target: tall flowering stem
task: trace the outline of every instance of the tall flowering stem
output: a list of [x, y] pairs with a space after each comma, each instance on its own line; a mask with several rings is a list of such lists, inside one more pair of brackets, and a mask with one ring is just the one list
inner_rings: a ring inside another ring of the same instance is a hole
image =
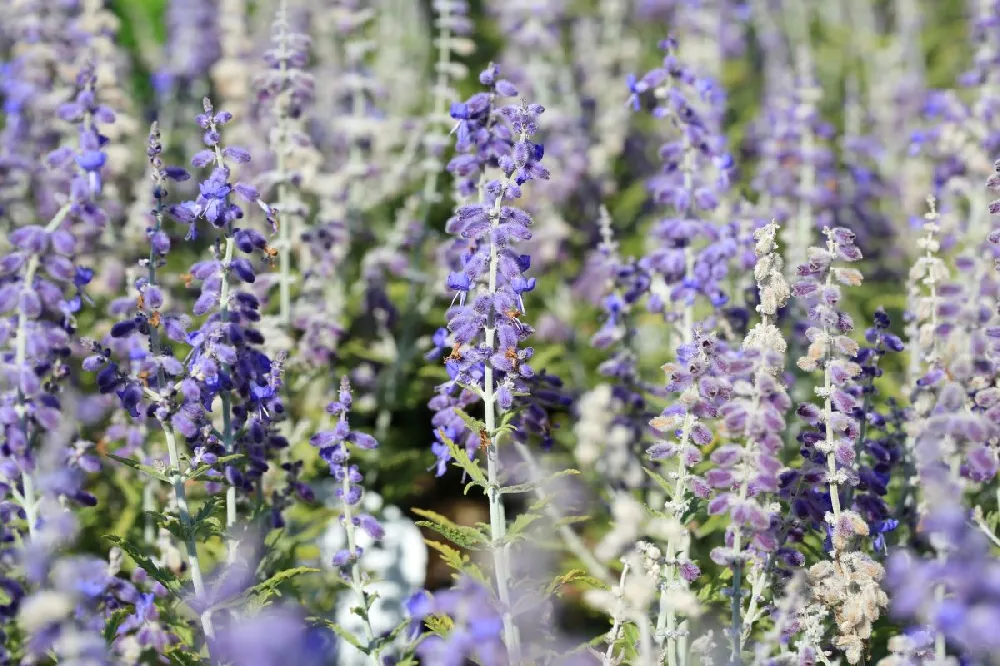
[[[347, 548], [334, 554], [333, 562], [359, 601], [354, 610], [362, 620], [364, 633], [369, 649], [373, 647], [376, 635], [368, 612], [374, 597], [367, 592], [360, 561], [363, 551], [357, 544], [357, 529], [363, 529], [373, 540], [381, 539], [385, 533], [383, 528], [373, 516], [356, 511], [364, 495], [361, 473], [356, 465], [349, 465], [351, 448], [370, 450], [377, 448], [378, 442], [371, 435], [350, 429], [348, 418], [352, 403], [351, 387], [346, 377], [341, 380], [338, 400], [329, 404], [326, 410], [339, 418], [332, 430], [319, 432], [311, 438], [311, 443], [320, 449], [320, 456], [329, 463], [332, 475], [339, 485], [335, 493], [342, 506], [341, 521], [345, 529], [347, 540]], [[371, 661], [376, 666], [380, 663], [376, 651], [371, 650]]]
[[854, 460], [854, 440], [859, 436], [859, 426], [853, 415], [857, 400], [844, 389], [860, 372], [860, 367], [850, 361], [858, 353], [859, 345], [847, 335], [854, 329], [852, 318], [838, 309], [841, 298], [840, 284], [854, 286], [861, 285], [862, 275], [857, 269], [833, 266], [837, 260], [849, 263], [861, 260], [861, 252], [854, 244], [855, 233], [843, 228], [824, 229], [826, 248], [810, 248], [808, 261], [797, 266], [798, 281], [792, 289], [796, 297], [811, 300], [809, 318], [813, 325], [805, 333], [811, 343], [806, 354], [797, 361], [798, 366], [805, 371], [813, 371], [822, 365], [824, 386], [815, 390], [824, 403], [821, 412], [810, 404], [799, 406], [799, 414], [812, 426], [823, 424], [823, 438], [815, 442], [816, 448], [825, 460], [829, 499], [832, 511], [832, 524], [839, 524], [841, 513], [839, 486], [848, 480], [848, 473], [841, 468], [850, 467]]
[[[262, 403], [275, 397], [274, 390], [278, 377], [273, 373], [270, 360], [250, 347], [237, 347], [238, 343], [262, 342], [262, 335], [248, 328], [240, 335], [233, 322], [231, 301], [235, 300], [237, 319], [244, 315], [250, 322], [259, 320], [257, 299], [245, 294], [232, 294], [231, 275], [242, 282], [253, 283], [257, 273], [249, 260], [233, 256], [237, 245], [242, 252], [251, 253], [259, 251], [267, 258], [275, 254], [263, 234], [251, 229], [239, 229], [234, 225], [244, 212], [230, 200], [234, 191], [243, 199], [260, 207], [265, 212], [273, 232], [277, 226], [272, 207], [262, 202], [257, 189], [242, 183], [231, 184], [228, 162], [245, 163], [250, 161], [249, 153], [241, 148], [222, 145], [221, 128], [233, 118], [227, 111], [215, 112], [210, 100], [206, 97], [203, 101], [204, 113], [197, 117], [198, 125], [205, 130], [203, 138], [206, 147], [191, 159], [195, 167], [215, 165], [210, 177], [200, 184], [200, 198], [174, 210], [176, 216], [192, 224], [189, 239], [196, 236], [194, 223], [200, 216], [220, 231], [213, 248], [213, 260], [200, 262], [192, 268], [191, 275], [203, 280], [201, 295], [195, 305], [195, 314], [205, 314], [218, 307], [218, 317], [210, 317], [196, 338], [202, 345], [199, 361], [212, 363], [214, 372], [220, 367], [229, 377], [218, 376], [206, 386], [208, 393], [218, 393], [222, 407], [221, 443], [227, 456], [235, 455], [239, 425], [234, 420], [233, 396], [237, 381], [251, 379], [243, 374], [245, 364], [249, 364], [254, 372], [266, 375], [246, 387], [252, 399], [261, 404], [240, 405], [240, 412], [246, 412], [249, 437], [255, 444], [266, 438], [264, 421], [273, 418], [274, 412], [266, 409]], [[230, 530], [234, 529], [237, 519], [237, 486], [244, 480], [235, 467], [229, 466], [226, 471], [229, 483], [226, 493], [226, 526]], [[237, 539], [229, 534], [229, 559], [234, 562], [237, 552]], [[246, 407], [255, 408], [260, 417]]]
[[274, 187], [274, 206], [281, 215], [278, 240], [274, 247], [278, 252], [280, 276], [279, 281], [279, 324], [288, 332], [292, 325], [291, 285], [293, 281], [291, 256], [293, 241], [297, 227], [305, 213], [304, 205], [293, 189], [302, 181], [302, 175], [294, 170], [293, 161], [295, 150], [309, 144], [311, 140], [301, 127], [303, 114], [313, 102], [315, 82], [313, 78], [304, 68], [309, 58], [309, 36], [294, 31], [290, 23], [287, 0], [282, 0], [279, 4], [272, 30], [273, 46], [264, 53], [263, 60], [268, 69], [255, 80], [258, 101], [270, 103], [273, 117], [269, 135], [270, 148], [274, 158], [274, 169], [261, 177], [264, 196]]
[[687, 632], [684, 623], [679, 620], [678, 611], [690, 607], [688, 585], [700, 576], [700, 569], [685, 555], [690, 535], [682, 526], [691, 506], [692, 499], [689, 494], [704, 499], [710, 495], [709, 483], [692, 470], [703, 458], [700, 448], [709, 444], [714, 436], [704, 420], [718, 414], [719, 409], [731, 398], [731, 387], [720, 364], [722, 348], [713, 336], [695, 330], [693, 343], [680, 346], [676, 361], [664, 365], [667, 391], [678, 394], [676, 403], [667, 407], [660, 416], [650, 420], [650, 426], [670, 439], [658, 442], [646, 450], [652, 461], [676, 460], [676, 469], [666, 477], [674, 486], [670, 499], [665, 504], [666, 514], [677, 527], [670, 532], [662, 564], [659, 569], [659, 600], [655, 638], [668, 664], [673, 666], [683, 654]]
[[[76, 329], [75, 315], [81, 308], [84, 297], [83, 290], [93, 277], [93, 270], [77, 265], [76, 254], [82, 249], [80, 239], [103, 229], [108, 218], [99, 203], [102, 190], [102, 174], [107, 158], [105, 147], [108, 141], [98, 127], [115, 122], [114, 111], [97, 102], [95, 66], [86, 62], [76, 77], [77, 93], [73, 100], [58, 106], [57, 117], [77, 126], [78, 144], [75, 149], [65, 145], [45, 155], [45, 162], [52, 170], [52, 180], [68, 188], [68, 196], [45, 227], [33, 224], [21, 226], [9, 234], [14, 251], [3, 257], [0, 267], [0, 313], [17, 310], [14, 338], [13, 366], [8, 376], [14, 390], [2, 400], [14, 409], [15, 419], [7, 418], [4, 430], [4, 453], [20, 472], [21, 490], [13, 490], [25, 514], [29, 539], [33, 538], [38, 522], [33, 448], [42, 432], [52, 430], [59, 424], [60, 398], [57, 380], [67, 375], [64, 359], [68, 355], [69, 337]], [[50, 319], [45, 318], [46, 311], [54, 316]]]
[[[23, 294], [19, 299], [14, 363], [19, 372], [23, 373], [28, 357], [29, 323], [33, 300], [29, 297]], [[22, 490], [21, 495], [21, 502], [25, 515], [29, 537], [33, 539], [36, 526], [36, 509], [37, 501], [34, 482], [29, 464], [26, 460], [21, 469]], [[28, 444], [32, 440], [23, 378], [17, 382], [24, 442]], [[31, 289], [34, 284], [36, 274], [40, 266], [40, 254], [32, 253], [25, 266], [22, 284]], [[48, 235], [58, 230], [66, 218], [70, 210], [69, 205], [64, 205], [43, 230], [43, 234]]]
[[827, 549], [832, 559], [815, 563], [808, 571], [810, 589], [816, 602], [833, 612], [838, 632], [832, 643], [844, 652], [848, 662], [854, 665], [861, 660], [864, 645], [888, 600], [880, 585], [885, 570], [856, 544], [855, 537], [869, 537], [870, 527], [856, 511], [843, 509], [840, 494], [842, 485], [858, 483], [855, 440], [861, 435], [856, 416], [861, 407], [855, 380], [863, 370], [856, 360], [860, 347], [849, 335], [854, 327], [852, 319], [840, 310], [841, 290], [839, 285], [856, 286], [861, 285], [862, 275], [857, 269], [835, 265], [837, 261], [851, 263], [861, 260], [861, 251], [855, 246], [855, 233], [843, 228], [825, 228], [826, 248], [810, 248], [807, 261], [795, 269], [801, 279], [793, 286], [793, 294], [809, 303], [808, 318], [812, 324], [806, 332], [810, 345], [805, 355], [798, 359], [798, 366], [807, 372], [822, 367], [824, 382], [815, 392], [823, 401], [822, 409], [808, 402], [799, 406], [797, 412], [815, 431], [802, 433], [807, 458], [806, 469], [815, 464], [817, 474], [822, 469], [828, 492], [829, 511], [825, 511], [821, 523], [827, 526]]
[[[509, 586], [510, 571], [506, 548], [506, 519], [500, 482], [498, 407], [502, 412], [513, 408], [515, 395], [529, 392], [525, 380], [535, 376], [527, 362], [533, 354], [533, 348], [517, 349], [533, 330], [520, 319], [524, 311], [522, 294], [533, 290], [536, 281], [523, 275], [530, 265], [530, 257], [515, 253], [513, 243], [531, 237], [529, 214], [503, 202], [520, 198], [522, 185], [533, 179], [548, 179], [549, 173], [539, 162], [544, 153], [542, 146], [529, 140], [538, 131], [537, 118], [544, 110], [540, 105], [524, 102], [493, 109], [497, 96], [514, 96], [518, 93], [511, 83], [498, 77], [499, 69], [493, 64], [479, 76], [482, 84], [490, 88], [490, 94], [478, 94], [463, 104], [453, 104], [451, 115], [459, 121], [456, 132], [460, 149], [470, 152], [453, 160], [450, 168], [467, 180], [491, 167], [499, 167], [503, 178], [488, 180], [481, 188], [481, 198], [493, 202], [461, 206], [448, 225], [449, 231], [470, 242], [469, 250], [463, 257], [462, 270], [449, 275], [448, 286], [456, 290], [460, 305], [449, 312], [448, 327], [454, 339], [454, 349], [449, 359], [449, 372], [454, 379], [443, 389], [442, 398], [455, 386], [477, 386], [475, 391], [484, 403], [483, 430], [474, 434], [486, 449], [490, 526], [497, 589], [502, 608], [505, 641], [513, 663], [519, 663], [519, 640], [512, 613]], [[471, 304], [466, 304], [466, 296], [475, 284], [479, 291]]]
[[[779, 376], [784, 367], [784, 355], [787, 345], [776, 325], [778, 312], [789, 300], [790, 290], [783, 274], [783, 261], [777, 250], [776, 238], [778, 225], [773, 221], [754, 232], [756, 261], [754, 274], [761, 300], [756, 308], [762, 319], [748, 333], [743, 343], [743, 353], [730, 361], [728, 368], [734, 378], [736, 398], [721, 410], [730, 434], [743, 435], [745, 446], [727, 445], [714, 450], [712, 460], [718, 467], [708, 473], [708, 480], [713, 486], [729, 489], [714, 499], [709, 508], [710, 514], [728, 510], [732, 524], [726, 534], [727, 547], [713, 550], [712, 560], [728, 564], [734, 573], [731, 591], [731, 657], [735, 664], [741, 657], [744, 643], [760, 614], [758, 605], [767, 577], [765, 566], [767, 553], [774, 551], [777, 542], [770, 528], [772, 522], [762, 498], [778, 489], [778, 475], [781, 465], [778, 455], [783, 443], [779, 434], [785, 427], [784, 413], [792, 406]], [[745, 617], [742, 608], [742, 588], [744, 577], [752, 582], [750, 602]], [[746, 565], [757, 553], [756, 566], [748, 573]], [[731, 489], [736, 486], [738, 491], [735, 495]], [[743, 552], [745, 536], [747, 552]]]
[[[156, 358], [162, 354], [159, 329], [160, 319], [158, 309], [163, 301], [157, 281], [157, 267], [164, 262], [170, 243], [162, 228], [166, 208], [165, 201], [168, 194], [166, 187], [169, 180], [187, 180], [188, 174], [175, 168], [169, 169], [164, 165], [160, 156], [163, 149], [158, 125], [154, 123], [150, 131], [147, 152], [152, 172], [155, 206], [153, 211], [154, 225], [148, 232], [150, 247], [147, 263], [147, 283], [141, 291], [140, 306], [147, 314], [150, 353]], [[206, 589], [197, 550], [192, 517], [187, 500], [184, 477], [174, 428], [164, 413], [157, 411], [157, 418], [163, 430], [167, 447], [171, 484], [180, 522], [185, 533], [184, 546], [195, 594], [199, 598], [205, 598]], [[201, 617], [202, 627], [206, 637], [213, 638], [215, 634], [210, 612], [204, 612]], [[160, 364], [157, 368], [157, 386], [167, 387], [166, 373]]]

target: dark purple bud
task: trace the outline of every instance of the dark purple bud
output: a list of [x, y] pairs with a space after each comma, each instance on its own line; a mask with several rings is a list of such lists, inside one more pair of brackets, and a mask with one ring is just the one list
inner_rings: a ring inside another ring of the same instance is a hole
[[110, 333], [111, 337], [118, 338], [126, 337], [134, 331], [137, 326], [135, 321], [131, 319], [115, 323], [112, 327]]
[[252, 264], [247, 259], [241, 258], [233, 258], [230, 263], [230, 269], [237, 277], [237, 278], [246, 283], [255, 283], [256, 277]]
[[175, 166], [166, 166], [163, 171], [164, 176], [168, 179], [177, 182], [182, 182], [190, 179], [190, 175], [184, 168]]

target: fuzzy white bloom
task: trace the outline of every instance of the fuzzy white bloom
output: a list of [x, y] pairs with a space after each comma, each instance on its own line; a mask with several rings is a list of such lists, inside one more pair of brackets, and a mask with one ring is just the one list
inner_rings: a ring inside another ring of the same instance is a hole
[[18, 622], [23, 632], [28, 635], [35, 634], [51, 624], [57, 623], [68, 617], [74, 608], [74, 600], [68, 595], [52, 590], [42, 590], [24, 600], [19, 611]]
[[614, 417], [621, 412], [621, 402], [615, 399], [610, 385], [600, 384], [580, 398], [579, 408], [580, 416], [573, 428], [577, 443], [575, 454], [581, 467], [595, 469], [603, 478], [617, 481], [630, 488], [638, 487], [644, 478], [640, 461], [631, 446], [634, 442], [633, 433], [627, 426], [614, 424]]
[[641, 533], [642, 527], [646, 516], [645, 507], [629, 494], [625, 493], [617, 493], [612, 501], [612, 528], [604, 537], [595, 549], [595, 556], [601, 561], [608, 561], [614, 557], [636, 541]]

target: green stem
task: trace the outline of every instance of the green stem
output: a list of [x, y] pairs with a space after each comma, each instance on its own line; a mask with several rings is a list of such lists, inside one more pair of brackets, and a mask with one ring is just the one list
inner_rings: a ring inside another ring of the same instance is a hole
[[[169, 424], [161, 420], [161, 425], [165, 434], [171, 471], [171, 482], [178, 510], [179, 519], [185, 535], [184, 542], [187, 557], [191, 573], [192, 581], [196, 595], [204, 600], [206, 590], [198, 556], [196, 543], [193, 531], [193, 523], [188, 506], [184, 481], [180, 471], [180, 462], [176, 440], [173, 430]], [[214, 638], [214, 629], [210, 612], [206, 611], [200, 618], [206, 638]]]

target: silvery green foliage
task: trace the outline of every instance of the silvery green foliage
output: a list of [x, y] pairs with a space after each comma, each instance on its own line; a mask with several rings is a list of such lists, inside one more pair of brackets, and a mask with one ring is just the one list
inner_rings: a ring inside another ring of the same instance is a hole
[[[367, 493], [360, 507], [365, 511], [377, 517], [385, 532], [384, 537], [377, 542], [365, 533], [359, 535], [358, 544], [364, 551], [359, 562], [365, 576], [372, 581], [367, 588], [378, 597], [373, 604], [370, 613], [371, 624], [377, 635], [387, 634], [407, 620], [403, 604], [408, 598], [424, 587], [428, 557], [428, 551], [419, 528], [394, 505], [383, 505], [383, 499], [374, 493]], [[322, 537], [321, 544], [322, 559], [326, 562], [332, 561], [334, 554], [346, 546], [344, 531], [338, 521], [334, 521]], [[338, 603], [335, 615], [337, 624], [358, 635], [361, 631], [360, 619], [351, 611], [351, 604], [345, 599]], [[343, 666], [359, 666], [369, 663], [366, 657], [352, 646], [342, 644], [339, 662]]]

